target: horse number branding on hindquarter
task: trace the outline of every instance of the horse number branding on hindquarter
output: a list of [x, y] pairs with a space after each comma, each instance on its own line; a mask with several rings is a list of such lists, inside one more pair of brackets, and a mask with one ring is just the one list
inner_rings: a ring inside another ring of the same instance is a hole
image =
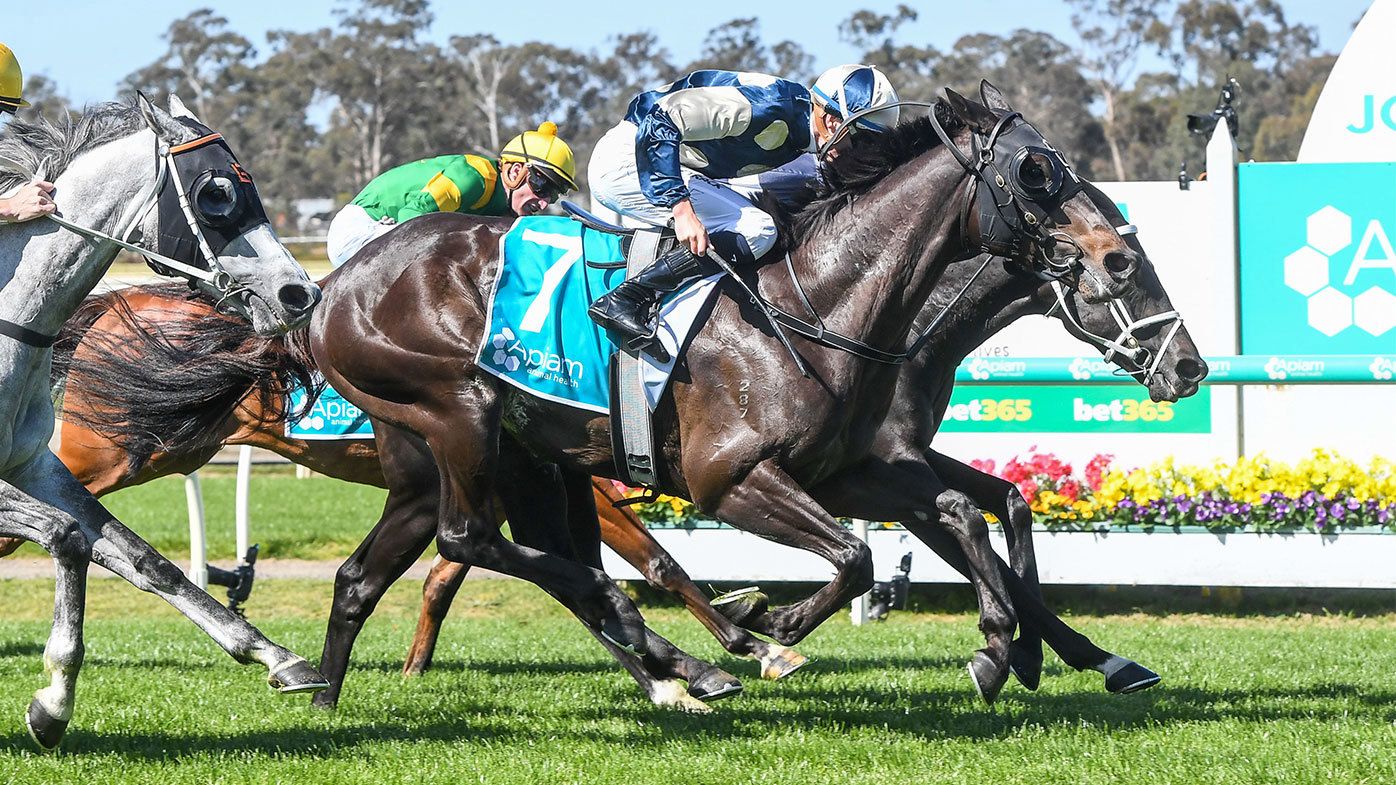
[[749, 407], [749, 397], [750, 383], [749, 379], [742, 379], [740, 383], [738, 401], [740, 418], [745, 418]]

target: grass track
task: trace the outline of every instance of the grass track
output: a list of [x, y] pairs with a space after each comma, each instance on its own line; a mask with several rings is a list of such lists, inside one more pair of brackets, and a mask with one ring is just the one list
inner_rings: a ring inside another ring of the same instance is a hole
[[[59, 756], [34, 753], [19, 720], [31, 692], [42, 684], [40, 659], [52, 588], [44, 581], [0, 581], [0, 662], [10, 677], [0, 688], [0, 781], [23, 783], [511, 783], [1058, 783], [1387, 783], [1396, 781], [1396, 655], [1390, 645], [1396, 617], [1075, 617], [1076, 626], [1104, 645], [1137, 658], [1165, 674], [1165, 685], [1137, 696], [1106, 696], [1097, 675], [1050, 670], [1038, 695], [1011, 685], [993, 710], [977, 704], [963, 671], [964, 658], [978, 643], [972, 616], [900, 613], [888, 623], [858, 630], [833, 620], [799, 647], [815, 661], [785, 683], [759, 683], [751, 664], [727, 658], [696, 624], [673, 608], [646, 609], [654, 624], [681, 645], [743, 676], [749, 690], [703, 718], [652, 708], [574, 623], [536, 589], [513, 582], [475, 581], [464, 586], [431, 674], [406, 682], [397, 673], [415, 619], [416, 587], [402, 585], [389, 594], [363, 635], [340, 711], [326, 714], [266, 690], [260, 669], [237, 666], [171, 610], [114, 579], [92, 583], [86, 659], [75, 720]], [[271, 636], [314, 659], [331, 590], [329, 582], [269, 581], [257, 586], [251, 616]]]

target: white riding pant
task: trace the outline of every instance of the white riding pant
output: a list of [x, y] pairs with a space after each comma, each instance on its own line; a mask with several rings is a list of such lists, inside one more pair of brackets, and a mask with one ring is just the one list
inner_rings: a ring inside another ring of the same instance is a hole
[[[772, 217], [752, 203], [762, 192], [769, 192], [784, 202], [819, 177], [814, 154], [805, 154], [782, 166], [762, 173], [720, 180], [709, 178], [685, 167], [681, 170], [694, 211], [709, 233], [732, 231], [744, 237], [755, 258], [759, 258], [775, 246], [777, 229]], [[651, 204], [642, 192], [636, 159], [636, 125], [623, 121], [606, 133], [594, 148], [588, 167], [588, 179], [593, 199], [634, 222], [663, 227], [672, 220], [672, 209]]]
[[331, 221], [326, 240], [327, 253], [332, 267], [336, 268], [344, 264], [368, 243], [398, 226], [395, 222], [385, 223], [373, 219], [361, 206], [350, 204], [340, 210]]

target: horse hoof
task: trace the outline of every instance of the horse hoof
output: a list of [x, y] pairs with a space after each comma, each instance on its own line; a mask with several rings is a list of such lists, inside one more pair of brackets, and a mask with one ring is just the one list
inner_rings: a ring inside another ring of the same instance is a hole
[[303, 658], [296, 658], [279, 666], [271, 672], [268, 681], [272, 688], [283, 694], [316, 692], [327, 689], [330, 685], [324, 677]]
[[648, 653], [642, 633], [635, 642], [629, 642], [631, 636], [621, 621], [613, 617], [608, 616], [603, 620], [599, 633], [606, 641], [637, 657]]
[[1041, 647], [1035, 648], [1021, 645], [1016, 641], [1010, 646], [1010, 671], [1020, 684], [1030, 691], [1036, 691], [1040, 685], [1043, 663]]
[[701, 676], [690, 682], [687, 691], [688, 695], [700, 701], [712, 701], [739, 694], [743, 689], [743, 685], [736, 677], [718, 668], [712, 668]]
[[311, 707], [325, 711], [333, 711], [337, 710], [338, 695], [329, 690], [315, 692], [311, 699]]
[[788, 647], [771, 647], [778, 650], [774, 654], [762, 659], [761, 678], [768, 680], [777, 680], [790, 675], [808, 663], [807, 657]]
[[1106, 690], [1113, 694], [1127, 694], [1141, 691], [1152, 687], [1160, 683], [1161, 679], [1160, 675], [1137, 663], [1130, 661], [1106, 676]]
[[720, 595], [711, 601], [712, 606], [734, 624], [745, 627], [755, 619], [766, 613], [769, 607], [769, 597], [757, 587], [746, 587]]
[[31, 738], [39, 746], [45, 750], [51, 750], [57, 747], [64, 735], [69, 722], [67, 719], [60, 719], [52, 715], [42, 704], [38, 699], [33, 699], [26, 713], [25, 720], [26, 727]]
[[978, 650], [974, 655], [967, 667], [967, 671], [980, 698], [988, 705], [993, 705], [1006, 682], [1008, 677], [1008, 668], [999, 666], [982, 650]]

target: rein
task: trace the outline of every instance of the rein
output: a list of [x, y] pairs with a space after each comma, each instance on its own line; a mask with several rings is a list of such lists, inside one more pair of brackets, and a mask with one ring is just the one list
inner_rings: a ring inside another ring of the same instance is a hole
[[[219, 295], [218, 305], [245, 291], [221, 265], [213, 254], [194, 214], [181, 178], [173, 162], [176, 156], [222, 139], [220, 134], [211, 133], [189, 142], [172, 147], [161, 139], [158, 129], [151, 125], [157, 141], [157, 168], [155, 178], [146, 184], [134, 201], [135, 211], [117, 225], [122, 228], [114, 235], [75, 223], [54, 213], [42, 216], [61, 227], [93, 241], [99, 252], [105, 245], [112, 245], [141, 255], [152, 268], [158, 264], [177, 272], [190, 281], [206, 283]], [[167, 182], [172, 180], [176, 186], [180, 206], [190, 229], [198, 241], [200, 250], [208, 269], [200, 268], [148, 249], [130, 241], [139, 224], [156, 205]], [[0, 334], [36, 348], [50, 348], [58, 339], [57, 335], [49, 336], [5, 319], [0, 319]], [[11, 159], [0, 157], [0, 168], [38, 180], [43, 173], [32, 172], [18, 162]]]
[[[1034, 210], [1024, 206], [1013, 182], [1000, 171], [995, 162], [995, 149], [1015, 119], [1032, 128], [1016, 111], [1003, 115], [987, 135], [970, 128], [973, 157], [965, 155], [954, 143], [935, 115], [936, 104], [919, 101], [898, 101], [891, 104], [873, 107], [852, 114], [817, 152], [821, 162], [850, 131], [858, 117], [894, 106], [906, 106], [929, 109], [929, 122], [945, 148], [950, 151], [972, 183], [965, 208], [960, 217], [962, 236], [967, 237], [971, 212], [985, 201], [980, 194], [986, 195], [997, 217], [982, 209], [976, 245], [981, 252], [1011, 252], [1027, 245], [1037, 248], [1039, 258], [1030, 261], [1030, 271], [1041, 278], [1059, 284], [1060, 278], [1083, 267], [1081, 247], [1063, 233], [1047, 231]], [[805, 377], [809, 377], [807, 366], [787, 339], [782, 326], [818, 344], [871, 361], [891, 365], [903, 364], [922, 350], [944, 318], [962, 298], [995, 256], [988, 257], [923, 331], [903, 351], [895, 352], [879, 349], [862, 340], [828, 329], [809, 299], [787, 251], [785, 261], [791, 280], [810, 321], [795, 315], [769, 302], [741, 278], [715, 252], [708, 253], [746, 292], [763, 313]], [[1058, 190], [1051, 192], [1052, 200], [1063, 201], [1080, 190], [1079, 182], [1063, 160], [1062, 165], [1076, 186], [1064, 197], [1059, 189], [1066, 176], [1057, 175]], [[1070, 245], [1076, 251], [1061, 261], [1053, 259], [1048, 248], [1059, 242]], [[1015, 159], [1036, 151], [1027, 145], [1015, 152]], [[995, 236], [993, 227], [1001, 225], [1009, 235], [1007, 239]], [[1130, 329], [1153, 323], [1129, 321]], [[981, 229], [985, 222], [992, 223], [989, 235]], [[1004, 215], [1005, 208], [1012, 208], [1011, 218]], [[985, 171], [993, 169], [992, 179]]]

